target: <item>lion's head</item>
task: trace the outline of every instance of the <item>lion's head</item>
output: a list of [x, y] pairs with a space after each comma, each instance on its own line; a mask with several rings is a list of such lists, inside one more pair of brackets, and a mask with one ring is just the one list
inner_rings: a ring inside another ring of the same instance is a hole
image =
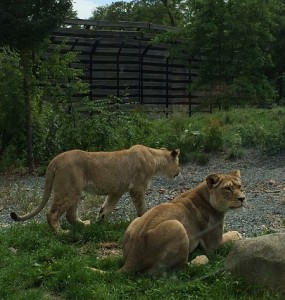
[[179, 158], [180, 150], [178, 149], [170, 151], [167, 152], [171, 154], [170, 155], [168, 154], [167, 158], [167, 162], [166, 166], [169, 179], [170, 178], [172, 178], [178, 176], [180, 171]]
[[234, 209], [237, 208], [242, 207], [245, 199], [245, 196], [242, 190], [241, 186], [240, 175], [240, 171], [236, 170], [228, 174], [212, 174], [206, 177], [206, 181], [210, 194], [210, 204], [217, 210], [224, 213], [230, 209]]

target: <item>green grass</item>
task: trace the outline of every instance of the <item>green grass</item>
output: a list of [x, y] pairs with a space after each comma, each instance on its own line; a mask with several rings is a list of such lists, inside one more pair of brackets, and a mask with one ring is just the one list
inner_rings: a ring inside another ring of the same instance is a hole
[[189, 161], [194, 160], [202, 163], [207, 163], [207, 156], [211, 153], [218, 152], [222, 152], [230, 159], [240, 158], [243, 154], [244, 148], [253, 148], [266, 154], [272, 155], [285, 150], [285, 107], [277, 107], [269, 110], [267, 109], [245, 108], [233, 109], [226, 111], [218, 111], [211, 114], [195, 114], [190, 118], [184, 115], [174, 115], [169, 118], [164, 118], [152, 121], [152, 125], [155, 129], [153, 131], [153, 135], [149, 137], [153, 144], [160, 146], [171, 148], [181, 148], [181, 161]]
[[[58, 237], [53, 234], [46, 223], [35, 223], [17, 224], [2, 231], [0, 237], [0, 299], [121, 299], [219, 299], [281, 299], [276, 295], [268, 290], [254, 287], [248, 285], [238, 278], [227, 275], [223, 270], [224, 259], [230, 248], [229, 246], [210, 255], [210, 264], [200, 267], [189, 267], [182, 271], [159, 278], [120, 273], [116, 272], [122, 264], [121, 246], [123, 234], [128, 222], [118, 223], [93, 224], [86, 228], [80, 227], [72, 229], [71, 234], [63, 237]], [[115, 242], [116, 252], [102, 256], [102, 243]], [[91, 271], [86, 267], [93, 267], [108, 271], [103, 274]], [[201, 254], [197, 252], [193, 256]]]

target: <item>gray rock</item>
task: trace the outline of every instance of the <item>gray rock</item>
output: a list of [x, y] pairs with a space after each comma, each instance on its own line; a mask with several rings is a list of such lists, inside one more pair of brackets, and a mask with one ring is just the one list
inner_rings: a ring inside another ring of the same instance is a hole
[[225, 265], [226, 271], [240, 276], [251, 283], [261, 286], [266, 286], [275, 290], [279, 290], [283, 293], [285, 293], [285, 233], [276, 233], [237, 241], [226, 258]]

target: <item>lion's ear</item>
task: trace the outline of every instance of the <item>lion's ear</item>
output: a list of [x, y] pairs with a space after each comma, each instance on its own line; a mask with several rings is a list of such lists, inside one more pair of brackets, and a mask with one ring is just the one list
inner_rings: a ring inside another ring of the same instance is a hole
[[236, 170], [234, 171], [233, 171], [229, 174], [237, 177], [240, 177], [240, 170]]
[[206, 181], [207, 184], [209, 188], [215, 187], [220, 181], [220, 176], [217, 174], [211, 174], [207, 176]]
[[174, 150], [173, 151], [172, 149], [171, 154], [173, 157], [179, 156], [180, 152], [180, 150], [178, 149]]

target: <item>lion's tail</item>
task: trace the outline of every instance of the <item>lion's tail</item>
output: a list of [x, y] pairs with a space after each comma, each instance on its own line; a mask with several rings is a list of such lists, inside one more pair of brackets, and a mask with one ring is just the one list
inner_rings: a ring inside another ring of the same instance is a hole
[[51, 194], [52, 189], [55, 175], [55, 169], [52, 163], [48, 166], [46, 173], [46, 179], [45, 183], [44, 192], [42, 199], [39, 205], [32, 211], [24, 215], [20, 216], [18, 216], [15, 212], [11, 212], [10, 214], [11, 218], [15, 221], [24, 221], [32, 218], [38, 214], [44, 208], [48, 201]]

